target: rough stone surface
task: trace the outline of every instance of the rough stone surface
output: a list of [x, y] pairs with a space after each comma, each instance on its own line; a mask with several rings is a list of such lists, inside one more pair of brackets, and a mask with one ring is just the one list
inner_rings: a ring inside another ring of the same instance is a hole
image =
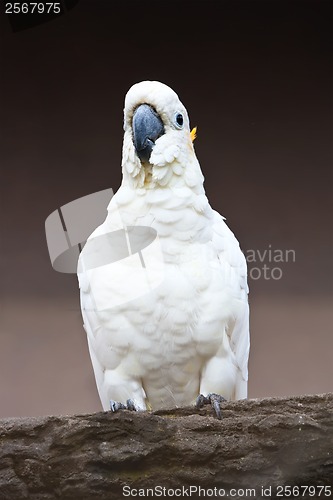
[[[34, 499], [38, 500], [71, 499], [79, 500], [125, 498], [122, 487], [127, 486], [133, 489], [163, 487], [167, 489], [197, 487], [211, 489], [256, 488], [256, 498], [262, 498], [261, 487], [272, 487], [271, 498], [277, 498], [276, 486], [331, 486], [333, 482], [333, 394], [311, 396], [249, 400], [222, 404], [223, 419], [220, 421], [213, 416], [210, 406], [199, 410], [192, 408], [182, 408], [151, 413], [122, 411], [116, 414], [105, 412], [87, 415], [39, 417], [33, 418], [9, 418], [0, 421], [0, 499], [9, 500]], [[298, 498], [318, 498], [306, 493]], [[192, 498], [200, 498], [192, 489]], [[242, 493], [232, 498], [246, 498]], [[328, 498], [322, 493], [320, 498]]]

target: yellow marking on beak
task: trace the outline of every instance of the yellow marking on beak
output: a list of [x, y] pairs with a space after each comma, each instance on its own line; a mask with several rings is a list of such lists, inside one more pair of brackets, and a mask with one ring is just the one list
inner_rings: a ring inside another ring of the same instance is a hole
[[197, 127], [195, 127], [191, 130], [190, 134], [191, 140], [193, 143], [195, 139], [196, 139], [197, 135]]

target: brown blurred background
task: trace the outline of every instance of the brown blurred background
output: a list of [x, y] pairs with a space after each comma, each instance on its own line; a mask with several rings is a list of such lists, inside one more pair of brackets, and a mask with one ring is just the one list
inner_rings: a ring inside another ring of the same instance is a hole
[[[99, 0], [81, 0], [74, 8], [57, 19], [26, 30], [14, 32], [3, 11], [0, 22], [1, 146], [0, 221], [0, 416], [11, 416], [86, 412], [100, 409], [79, 308], [77, 277], [53, 272], [46, 247], [44, 224], [46, 217], [60, 206], [82, 196], [110, 187], [116, 190], [121, 182], [122, 111], [124, 96], [131, 84], [144, 79], [157, 79], [173, 87], [189, 111], [192, 125], [199, 126], [195, 147], [206, 179], [205, 188], [212, 206], [225, 216], [247, 256], [255, 254], [256, 262], [249, 262], [251, 318], [250, 397], [314, 393], [333, 391], [332, 234], [332, 2], [320, 1], [241, 1], [115, 2]], [[272, 262], [268, 254], [261, 263], [258, 255], [269, 249], [284, 258], [286, 250], [293, 250], [295, 257], [287, 262]]]

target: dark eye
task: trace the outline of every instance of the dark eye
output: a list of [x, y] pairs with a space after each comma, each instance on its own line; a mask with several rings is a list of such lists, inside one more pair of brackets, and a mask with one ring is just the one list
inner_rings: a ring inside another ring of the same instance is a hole
[[177, 127], [178, 128], [182, 128], [184, 123], [184, 119], [182, 114], [181, 113], [177, 113], [175, 116], [175, 124]]

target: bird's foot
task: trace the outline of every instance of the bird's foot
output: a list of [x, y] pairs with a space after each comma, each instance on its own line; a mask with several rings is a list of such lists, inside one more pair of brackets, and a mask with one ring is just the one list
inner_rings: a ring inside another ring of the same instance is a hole
[[122, 403], [112, 400], [110, 400], [110, 408], [113, 413], [117, 412], [120, 410], [126, 410], [133, 411], [137, 411], [137, 409], [133, 401], [134, 400], [129, 399], [126, 401], [126, 405]]
[[197, 408], [201, 408], [205, 405], [210, 403], [218, 419], [221, 419], [222, 415], [221, 414], [220, 402], [221, 404], [227, 400], [222, 396], [214, 393], [211, 393], [206, 396], [205, 396], [201, 394], [197, 397], [196, 402], [196, 406]]

